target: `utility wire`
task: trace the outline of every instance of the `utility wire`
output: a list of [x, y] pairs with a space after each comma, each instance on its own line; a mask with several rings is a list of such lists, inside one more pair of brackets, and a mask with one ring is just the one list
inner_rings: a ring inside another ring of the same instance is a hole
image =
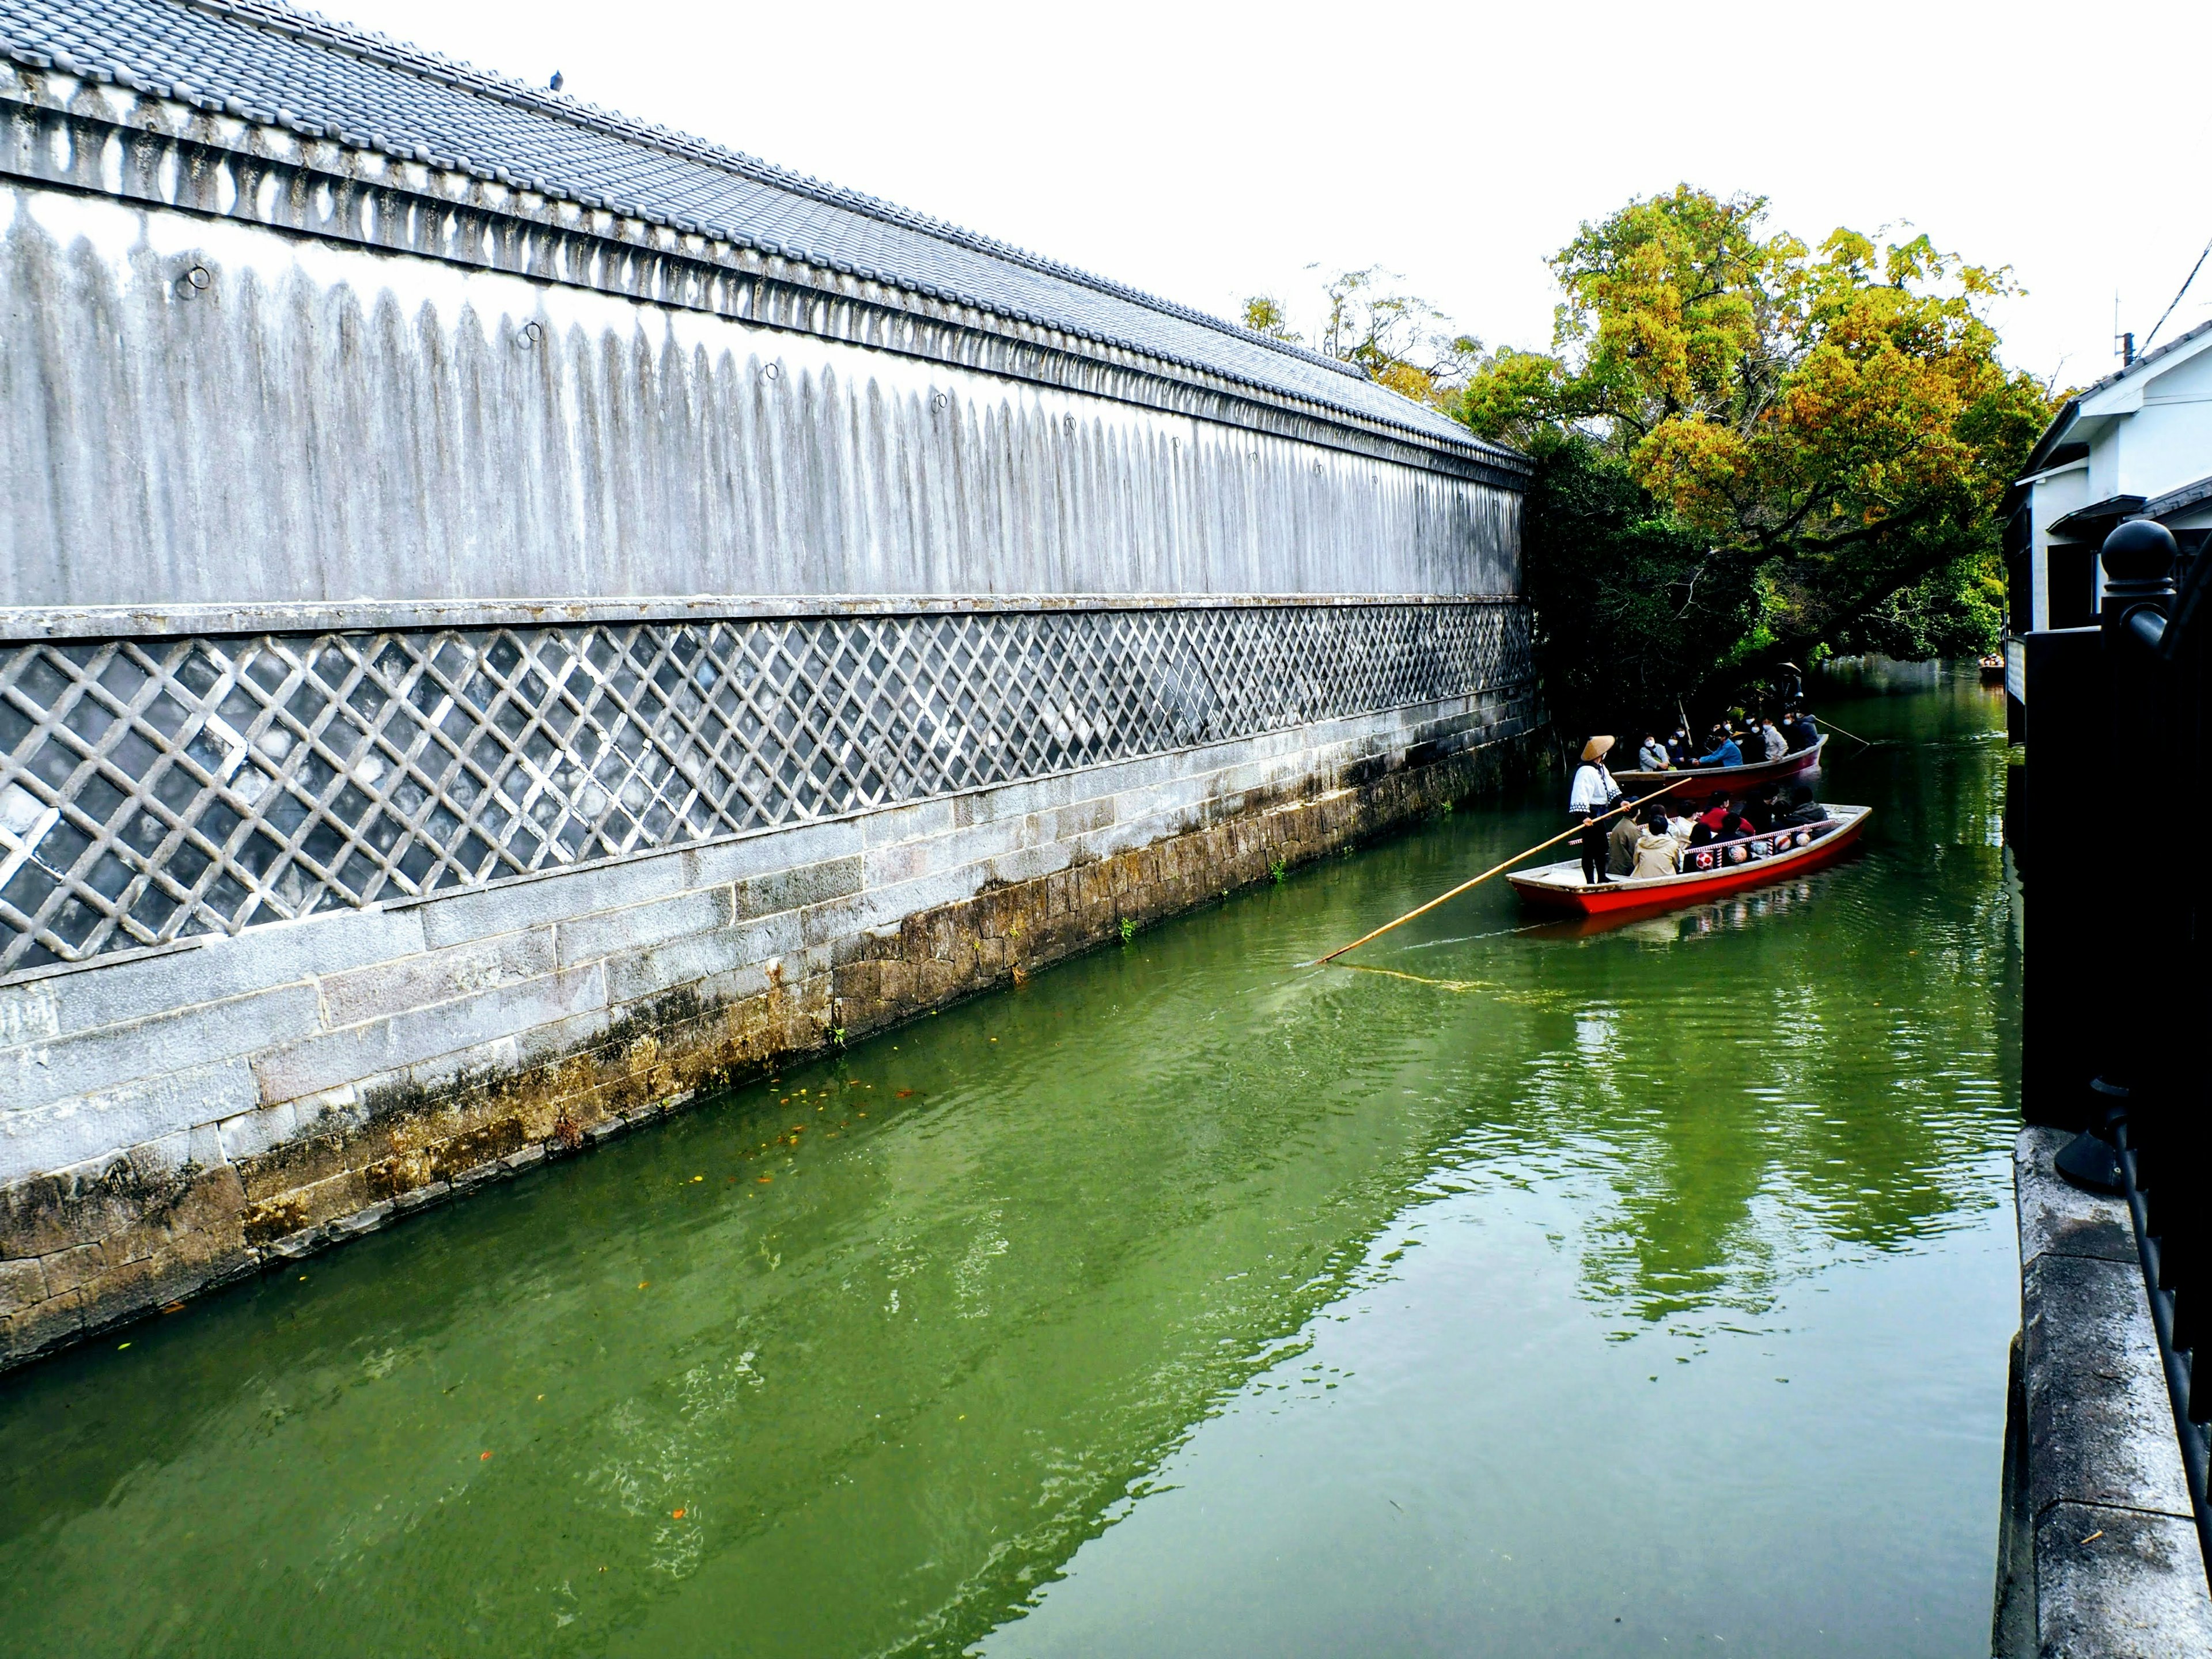
[[2138, 358], [2147, 350], [2159, 330], [2171, 316], [2205, 263], [2207, 257], [2212, 255], [2212, 240], [2209, 240], [2207, 245], [2172, 301], [2146, 337], [2137, 353]]

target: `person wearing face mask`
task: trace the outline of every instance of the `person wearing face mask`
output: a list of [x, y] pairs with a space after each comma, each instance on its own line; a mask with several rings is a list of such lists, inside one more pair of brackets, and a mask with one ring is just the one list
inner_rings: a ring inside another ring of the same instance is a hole
[[1668, 748], [1655, 733], [1647, 733], [1638, 752], [1638, 767], [1644, 771], [1653, 772], [1671, 769], [1672, 762]]
[[1818, 745], [1820, 734], [1810, 715], [1800, 707], [1786, 711], [1784, 731], [1790, 752], [1800, 752]]
[[1762, 717], [1759, 727], [1759, 737], [1764, 747], [1764, 758], [1769, 761], [1779, 759], [1788, 752], [1790, 745], [1785, 737], [1771, 717]]
[[1735, 767], [1744, 763], [1741, 751], [1724, 724], [1717, 722], [1712, 729], [1711, 737], [1712, 748], [1706, 754], [1697, 757], [1693, 763], [1698, 766]]

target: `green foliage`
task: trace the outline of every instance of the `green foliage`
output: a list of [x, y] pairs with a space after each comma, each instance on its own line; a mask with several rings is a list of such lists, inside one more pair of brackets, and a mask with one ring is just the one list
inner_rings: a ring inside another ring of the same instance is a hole
[[1270, 856], [1268, 866], [1271, 880], [1278, 886], [1287, 881], [1288, 869], [1286, 861], [1280, 854]]
[[1610, 729], [1625, 714], [1656, 719], [1672, 713], [1678, 700], [1702, 689], [1753, 630], [1759, 604], [1754, 584], [1736, 563], [1713, 557], [1708, 540], [1662, 511], [1618, 459], [1581, 434], [1540, 434], [1532, 447], [1536, 468], [1527, 503], [1524, 580], [1536, 618], [1538, 664], [1553, 715], [1565, 730]]
[[1125, 945], [1132, 942], [1139, 931], [1137, 923], [1132, 919], [1125, 916], [1120, 919], [1118, 925], [1121, 937]]
[[1557, 711], [1607, 718], [1582, 698], [1600, 679], [1618, 688], [1602, 708], [1654, 710], [1720, 678], [1748, 678], [1783, 659], [1809, 661], [1822, 650], [1879, 649], [1915, 656], [1986, 647], [2000, 614], [1994, 510], [2055, 405], [2048, 388], [2000, 364], [1987, 303], [2014, 291], [2007, 271], [1966, 264], [1921, 236], [1885, 246], [1843, 228], [1814, 249], [1790, 234], [1765, 233], [1764, 198], [1719, 198], [1684, 185], [1586, 225], [1553, 262], [1563, 291], [1551, 354], [1499, 352], [1478, 367], [1460, 404], [1468, 425], [1533, 450], [1542, 463], [1530, 515], [1528, 580], [1533, 598], [1541, 591]]

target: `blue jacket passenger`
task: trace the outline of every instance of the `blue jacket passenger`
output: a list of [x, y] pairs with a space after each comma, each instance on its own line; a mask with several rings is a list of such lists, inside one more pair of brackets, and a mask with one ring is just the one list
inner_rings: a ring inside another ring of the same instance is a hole
[[1718, 744], [1711, 752], [1697, 757], [1693, 764], [1699, 766], [1718, 765], [1723, 767], [1733, 767], [1743, 764], [1741, 750], [1732, 738], [1723, 735]]

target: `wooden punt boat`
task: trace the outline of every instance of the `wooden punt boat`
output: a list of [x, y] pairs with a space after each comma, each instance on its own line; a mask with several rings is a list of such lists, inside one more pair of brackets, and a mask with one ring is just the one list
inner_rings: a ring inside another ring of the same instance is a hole
[[[1802, 874], [1836, 861], [1856, 843], [1872, 811], [1864, 806], [1830, 805], [1827, 826], [1814, 826], [1809, 841], [1738, 864], [1723, 862], [1711, 870], [1644, 878], [1615, 878], [1600, 885], [1583, 883], [1580, 858], [1509, 873], [1507, 878], [1525, 902], [1536, 908], [1584, 916], [1613, 916], [1681, 907]], [[1784, 834], [1778, 830], [1770, 836], [1750, 838], [1753, 842], [1771, 842]], [[1720, 850], [1743, 843], [1713, 843]]]
[[1997, 652], [1982, 655], [1978, 660], [1980, 680], [1985, 684], [2000, 684], [2005, 683], [2007, 666], [2005, 657]]
[[1698, 799], [1762, 788], [1817, 769], [1829, 737], [1822, 733], [1811, 747], [1792, 751], [1773, 760], [1755, 762], [1733, 767], [1689, 768], [1667, 771], [1616, 771], [1611, 775], [1625, 793], [1639, 796], [1679, 783], [1669, 799]]

